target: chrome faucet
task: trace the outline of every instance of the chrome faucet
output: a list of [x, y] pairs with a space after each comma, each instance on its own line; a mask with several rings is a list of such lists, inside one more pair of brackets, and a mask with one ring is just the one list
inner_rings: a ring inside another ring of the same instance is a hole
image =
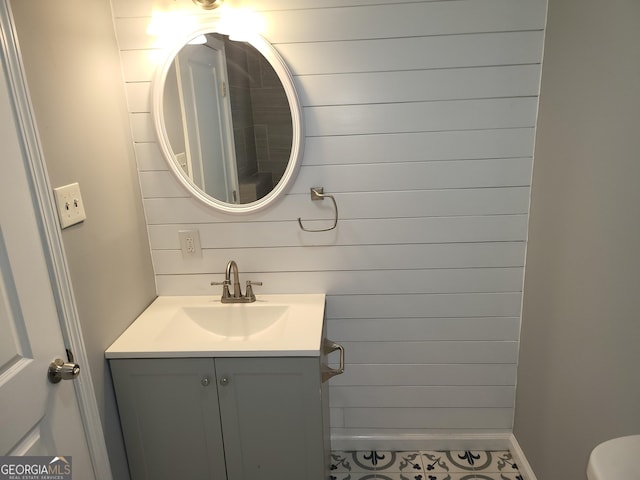
[[230, 285], [231, 277], [232, 272], [234, 277], [233, 290], [233, 298], [241, 298], [242, 294], [241, 287], [239, 281], [239, 274], [237, 265], [235, 261], [231, 260], [227, 264], [225, 276], [225, 282], [227, 282], [227, 287]]
[[[243, 296], [239, 280], [239, 273], [237, 264], [234, 260], [230, 260], [226, 267], [225, 278], [223, 282], [211, 282], [211, 285], [223, 285], [223, 291], [221, 299], [221, 303], [246, 303], [255, 302], [256, 298], [251, 285], [262, 285], [262, 282], [253, 282], [249, 280], [246, 283], [246, 292]], [[232, 273], [234, 278], [233, 285], [233, 293], [230, 292], [231, 280]]]

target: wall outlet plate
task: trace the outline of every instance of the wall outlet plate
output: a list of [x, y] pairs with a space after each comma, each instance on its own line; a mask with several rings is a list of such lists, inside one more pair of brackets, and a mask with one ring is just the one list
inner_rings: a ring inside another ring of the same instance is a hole
[[199, 230], [181, 230], [177, 233], [179, 233], [180, 244], [183, 257], [201, 257], [202, 255], [201, 247], [200, 243]]
[[75, 183], [64, 186], [55, 188], [54, 191], [58, 214], [62, 230], [63, 229], [86, 220], [84, 205], [81, 195], [79, 184]]

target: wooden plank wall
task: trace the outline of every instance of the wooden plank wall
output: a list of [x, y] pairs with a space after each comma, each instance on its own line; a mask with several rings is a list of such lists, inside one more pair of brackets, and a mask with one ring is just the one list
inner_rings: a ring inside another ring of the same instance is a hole
[[[227, 0], [227, 4], [253, 7], [264, 18], [265, 35], [292, 69], [304, 109], [306, 136], [304, 159], [294, 186], [282, 201], [267, 211], [247, 216], [217, 215], [190, 198], [172, 177], [155, 143], [149, 95], [158, 55], [146, 31], [152, 11], [184, 10], [201, 15], [189, 0], [112, 0], [159, 295], [220, 293], [208, 284], [221, 278], [228, 259], [237, 260], [243, 278], [264, 282], [258, 293], [327, 292], [328, 336], [346, 346], [347, 372], [331, 381], [332, 431], [333, 435], [502, 433], [512, 431], [523, 275], [533, 150], [547, 0], [456, 0], [434, 1], [354, 0]], [[319, 234], [300, 232], [296, 219], [301, 215], [314, 227], [327, 225], [331, 216], [330, 202], [310, 202], [309, 187], [321, 185], [335, 196], [341, 212], [337, 230]], [[178, 230], [199, 229], [203, 251], [202, 259], [184, 260], [179, 249]]]

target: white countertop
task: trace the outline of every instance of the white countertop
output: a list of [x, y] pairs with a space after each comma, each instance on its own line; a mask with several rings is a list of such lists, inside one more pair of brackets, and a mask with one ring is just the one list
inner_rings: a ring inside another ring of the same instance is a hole
[[159, 296], [105, 352], [106, 358], [220, 357], [303, 356], [320, 356], [322, 338], [325, 301], [325, 294], [294, 294], [290, 295], [256, 295], [256, 302], [244, 304], [222, 304], [219, 297], [205, 296]]

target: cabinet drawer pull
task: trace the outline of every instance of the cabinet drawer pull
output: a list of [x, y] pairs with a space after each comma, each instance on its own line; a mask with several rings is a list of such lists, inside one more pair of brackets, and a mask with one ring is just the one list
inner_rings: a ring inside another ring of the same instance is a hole
[[344, 373], [345, 365], [345, 351], [343, 346], [335, 342], [329, 340], [325, 340], [324, 345], [324, 353], [327, 355], [337, 350], [341, 351], [340, 352], [340, 364], [338, 369], [328, 369], [322, 372], [322, 383], [333, 377]]
[[219, 381], [220, 385], [225, 386], [229, 385], [230, 381], [230, 380], [227, 376], [223, 376]]
[[210, 382], [208, 377], [203, 377], [200, 383], [201, 383], [202, 386], [208, 386]]

